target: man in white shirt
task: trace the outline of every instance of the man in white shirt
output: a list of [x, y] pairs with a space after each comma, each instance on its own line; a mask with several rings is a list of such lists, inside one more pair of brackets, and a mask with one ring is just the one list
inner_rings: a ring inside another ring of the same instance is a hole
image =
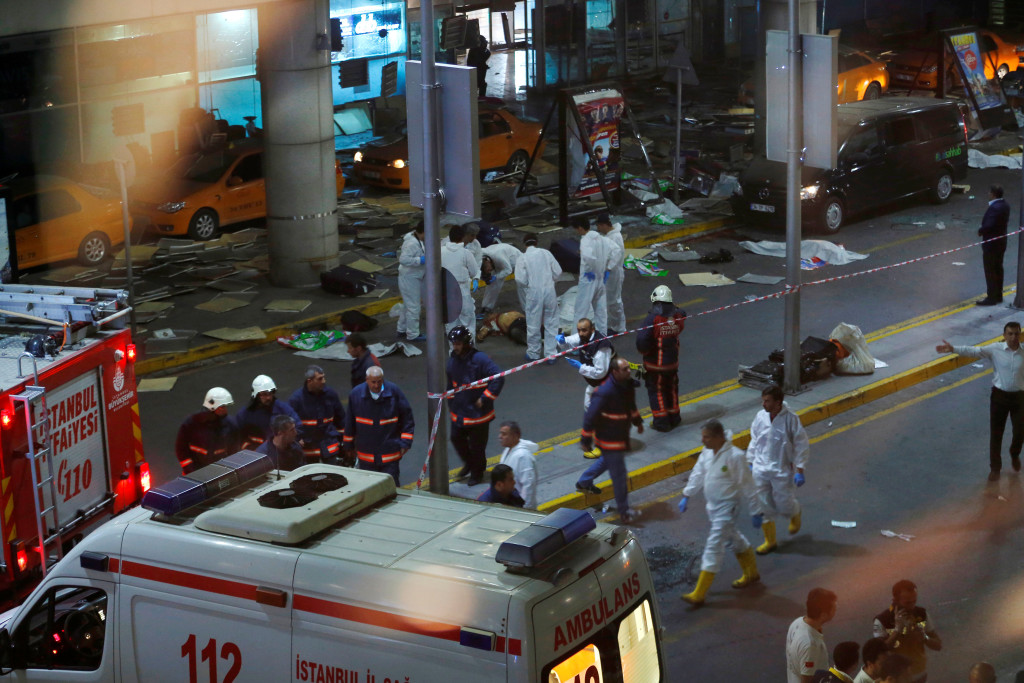
[[776, 530], [774, 517], [780, 516], [789, 518], [789, 534], [796, 534], [801, 528], [801, 507], [795, 496], [795, 489], [805, 484], [804, 469], [807, 464], [809, 452], [809, 439], [799, 419], [785, 404], [781, 387], [771, 385], [762, 391], [762, 410], [757, 413], [751, 426], [747, 455], [758, 491], [761, 511], [766, 515], [762, 527], [765, 541], [755, 552], [764, 555], [776, 549]]
[[533, 360], [541, 359], [541, 331], [544, 330], [544, 343], [543, 356], [549, 358], [548, 363], [552, 364], [556, 361], [551, 357], [556, 353], [559, 318], [559, 313], [555, 283], [562, 272], [561, 267], [548, 249], [539, 249], [537, 235], [528, 235], [524, 240], [526, 251], [516, 264], [514, 273], [517, 285], [521, 285], [527, 324], [527, 344], [526, 359]]
[[626, 328], [626, 321], [622, 299], [622, 289], [624, 278], [624, 266], [625, 250], [620, 223], [612, 223], [607, 212], [602, 212], [597, 215], [595, 226], [597, 230], [609, 242], [608, 267], [609, 276], [606, 285], [606, 300], [608, 315], [608, 334], [624, 332]]
[[888, 652], [888, 647], [885, 642], [885, 638], [876, 638], [870, 639], [864, 643], [861, 654], [863, 666], [854, 679], [854, 683], [874, 683], [881, 673], [881, 664]]
[[599, 332], [607, 333], [608, 316], [605, 283], [608, 277], [609, 242], [598, 233], [590, 229], [589, 220], [585, 217], [578, 217], [573, 220], [573, 226], [581, 237], [580, 246], [580, 275], [575, 303], [574, 317], [578, 320], [589, 316]]
[[462, 294], [462, 309], [458, 319], [446, 325], [446, 332], [450, 332], [454, 327], [461, 325], [474, 330], [476, 321], [475, 305], [472, 294], [478, 288], [479, 269], [473, 256], [465, 247], [462, 241], [464, 234], [462, 226], [454, 225], [449, 232], [450, 241], [441, 246], [441, 267], [449, 271], [458, 283]]
[[686, 511], [689, 497], [702, 490], [706, 501], [706, 509], [711, 525], [702, 556], [700, 574], [694, 591], [680, 597], [685, 601], [695, 605], [702, 605], [715, 574], [719, 572], [723, 557], [727, 548], [734, 553], [743, 571], [743, 575], [732, 583], [733, 588], [743, 588], [760, 580], [753, 550], [749, 542], [737, 527], [741, 501], [745, 499], [755, 528], [760, 527], [763, 517], [759, 511], [756, 490], [743, 451], [733, 445], [731, 433], [727, 433], [719, 420], [711, 419], [702, 426], [701, 437], [703, 448], [685, 486], [678, 508], [682, 512]]
[[608, 376], [610, 365], [614, 352], [611, 341], [597, 330], [594, 323], [589, 318], [581, 318], [577, 324], [577, 334], [567, 336], [559, 334], [557, 340], [559, 349], [578, 347], [579, 359], [566, 358], [567, 362], [577, 370], [587, 383], [584, 399], [584, 410], [588, 408], [595, 389], [601, 385]]
[[516, 488], [525, 502], [524, 507], [528, 509], [537, 509], [537, 494], [536, 490], [537, 478], [535, 455], [539, 447], [537, 443], [521, 438], [521, 430], [517, 422], [511, 421], [506, 421], [501, 424], [498, 434], [499, 442], [504, 449], [499, 463], [507, 465], [512, 468], [515, 478]]
[[[482, 249], [481, 278], [487, 283], [482, 301], [481, 313], [486, 315], [492, 312], [495, 308], [506, 278], [513, 273], [520, 258], [523, 254], [517, 247], [511, 244], [497, 242]], [[516, 284], [520, 307], [525, 313], [525, 304], [521, 285], [517, 279]]]
[[983, 347], [971, 346], [955, 346], [944, 340], [935, 348], [938, 353], [955, 353], [959, 355], [989, 359], [993, 366], [993, 385], [990, 397], [990, 468], [989, 481], [999, 480], [1002, 463], [1001, 455], [1002, 443], [1007, 417], [1010, 418], [1012, 437], [1009, 451], [1014, 471], [1021, 471], [1020, 455], [1024, 441], [1024, 351], [1020, 347], [1021, 323], [1012, 321], [1005, 324], [1003, 331], [1003, 343]]
[[405, 235], [399, 255], [399, 271], [398, 284], [403, 302], [403, 309], [398, 321], [397, 330], [399, 338], [405, 338], [409, 341], [426, 341], [420, 333], [420, 322], [421, 300], [425, 271], [424, 227], [421, 220], [413, 230]]
[[835, 593], [823, 588], [814, 588], [808, 594], [806, 602], [806, 614], [792, 622], [788, 630], [786, 643], [787, 683], [811, 683], [815, 672], [819, 669], [829, 669], [828, 652], [822, 632], [823, 625], [834, 618], [837, 610], [837, 597]]

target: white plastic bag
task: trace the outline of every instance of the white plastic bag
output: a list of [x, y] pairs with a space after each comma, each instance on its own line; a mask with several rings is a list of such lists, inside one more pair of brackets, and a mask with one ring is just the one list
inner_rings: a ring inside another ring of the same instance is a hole
[[849, 354], [847, 357], [837, 360], [834, 370], [835, 374], [873, 374], [875, 367], [875, 362], [874, 358], [868, 349], [867, 343], [859, 327], [845, 323], [841, 323], [830, 333], [830, 338], [835, 340], [842, 344]]

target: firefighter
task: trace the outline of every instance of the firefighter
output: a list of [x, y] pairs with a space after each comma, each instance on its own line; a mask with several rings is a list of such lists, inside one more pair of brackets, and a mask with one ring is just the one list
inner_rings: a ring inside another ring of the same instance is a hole
[[395, 485], [399, 487], [400, 460], [412, 445], [414, 434], [414, 420], [411, 406], [397, 384], [384, 380], [384, 372], [381, 367], [375, 366], [368, 369], [365, 382], [351, 391], [348, 398], [349, 408], [344, 433], [345, 447], [351, 458], [358, 460], [359, 469], [387, 473], [393, 477]]
[[598, 331], [590, 319], [582, 318], [577, 322], [577, 334], [568, 336], [559, 333], [556, 338], [560, 349], [577, 347], [581, 359], [566, 358], [567, 362], [575, 368], [587, 383], [584, 400], [584, 409], [588, 409], [594, 389], [599, 387], [608, 376], [610, 364], [614, 351], [611, 341]]
[[[464, 464], [458, 478], [469, 477], [468, 485], [473, 486], [481, 483], [486, 466], [486, 449], [489, 433], [489, 424], [495, 417], [494, 402], [501, 391], [504, 381], [503, 377], [496, 377], [485, 386], [456, 393], [449, 401], [451, 424], [451, 441]], [[451, 389], [497, 375], [501, 370], [487, 355], [473, 348], [473, 335], [467, 327], [459, 325], [447, 335], [453, 349], [447, 364], [446, 371]]]
[[236, 425], [227, 417], [228, 406], [233, 404], [233, 399], [229, 391], [221, 387], [214, 387], [208, 391], [204, 400], [202, 410], [187, 417], [179, 429], [175, 445], [176, 455], [181, 465], [183, 475], [239, 451], [240, 441]]
[[298, 415], [299, 436], [306, 462], [312, 463], [321, 462], [338, 465], [342, 455], [341, 445], [345, 422], [345, 412], [338, 393], [327, 385], [324, 371], [320, 366], [311, 365], [306, 368], [304, 384], [289, 397], [288, 404]]
[[684, 326], [685, 312], [675, 307], [671, 290], [666, 285], [658, 285], [651, 294], [652, 306], [637, 335], [636, 348], [641, 353], [646, 377], [645, 381], [653, 417], [652, 426], [656, 431], [667, 432], [681, 423], [678, 401], [678, 367], [679, 345], [678, 337]]
[[254, 378], [250, 403], [235, 415], [235, 425], [244, 448], [254, 448], [273, 437], [271, 422], [273, 415], [286, 414], [299, 424], [299, 417], [287, 403], [276, 399], [276, 385], [269, 376], [261, 374]]

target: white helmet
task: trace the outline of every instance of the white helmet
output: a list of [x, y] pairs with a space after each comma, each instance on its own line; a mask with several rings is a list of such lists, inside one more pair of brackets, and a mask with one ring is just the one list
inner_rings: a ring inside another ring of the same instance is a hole
[[229, 391], [222, 387], [212, 387], [207, 393], [202, 405], [211, 411], [216, 411], [219, 407], [233, 404], [233, 398]]
[[269, 391], [276, 391], [276, 386], [273, 380], [268, 375], [259, 375], [252, 381], [252, 398], [255, 398], [259, 393]]
[[653, 291], [651, 295], [651, 302], [658, 302], [673, 303], [673, 297], [671, 289], [667, 286], [663, 285], [658, 285]]

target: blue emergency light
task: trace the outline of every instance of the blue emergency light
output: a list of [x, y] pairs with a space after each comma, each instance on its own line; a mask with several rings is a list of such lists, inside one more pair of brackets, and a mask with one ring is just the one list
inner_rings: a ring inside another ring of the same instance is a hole
[[501, 544], [495, 557], [496, 561], [510, 568], [522, 569], [534, 567], [596, 528], [596, 522], [587, 511], [560, 508], [543, 519], [530, 525]]
[[274, 469], [274, 462], [268, 455], [250, 451], [241, 451], [211, 464], [168, 482], [151, 488], [144, 496], [141, 503], [143, 508], [167, 515], [173, 515], [216, 496], [229, 489], [257, 478]]

